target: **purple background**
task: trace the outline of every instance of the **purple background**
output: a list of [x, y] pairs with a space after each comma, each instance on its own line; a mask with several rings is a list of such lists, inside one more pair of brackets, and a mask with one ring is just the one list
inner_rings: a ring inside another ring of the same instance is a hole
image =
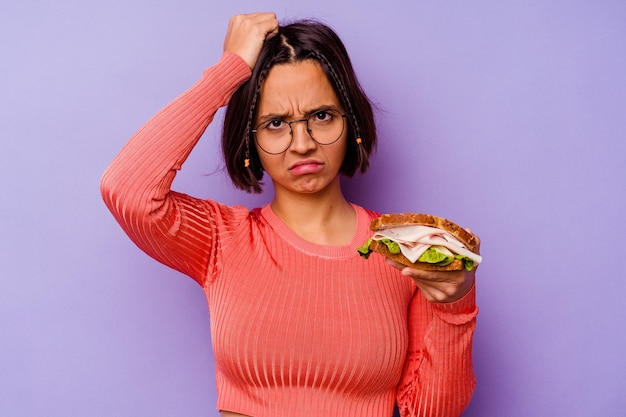
[[[479, 384], [466, 416], [618, 416], [626, 409], [625, 265], [626, 95], [626, 3], [619, 1], [375, 1], [318, 1], [214, 2], [196, 0], [13, 2], [2, 0], [0, 7], [0, 223], [0, 415], [16, 417], [215, 416], [214, 374], [210, 345], [208, 314], [201, 289], [193, 282], [145, 257], [123, 234], [101, 203], [98, 186], [100, 175], [127, 138], [161, 107], [193, 83], [219, 57], [229, 15], [261, 9], [276, 11], [281, 18], [318, 17], [335, 27], [346, 43], [365, 88], [379, 107], [381, 145], [370, 173], [344, 184], [354, 202], [382, 211], [419, 211], [443, 215], [471, 228], [482, 237], [485, 262], [479, 271], [479, 323], [475, 339], [475, 367]], [[253, 207], [265, 203], [272, 195], [249, 196], [233, 190], [221, 171], [216, 143], [219, 129], [211, 127], [175, 183], [177, 190]]]

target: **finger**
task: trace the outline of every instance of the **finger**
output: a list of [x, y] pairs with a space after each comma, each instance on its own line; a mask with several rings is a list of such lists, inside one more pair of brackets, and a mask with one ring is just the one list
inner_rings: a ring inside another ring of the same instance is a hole
[[267, 38], [273, 34], [276, 34], [278, 31], [279, 23], [277, 19], [276, 14], [272, 12], [266, 12], [264, 13], [255, 13], [247, 15], [239, 15], [243, 16], [242, 23], [245, 24], [249, 21], [249, 24], [260, 28], [262, 33], [264, 33], [264, 37]]
[[224, 51], [228, 51], [236, 54], [242, 57], [251, 68], [254, 67], [260, 51], [265, 41], [278, 33], [279, 25], [278, 21], [274, 13], [255, 13], [251, 14], [238, 15], [231, 17], [224, 43]]
[[402, 271], [403, 269], [407, 268], [406, 266], [390, 258], [385, 258], [386, 262], [391, 266]]
[[275, 14], [276, 13], [266, 13], [262, 15], [262, 23], [265, 30], [265, 40], [269, 39], [277, 34], [279, 29], [279, 22]]
[[426, 282], [442, 282], [450, 280], [450, 272], [448, 271], [443, 272], [439, 271], [432, 271], [420, 270], [409, 267], [394, 260], [390, 258], [386, 258], [387, 263], [395, 268], [400, 270], [402, 275], [407, 276], [416, 280], [420, 280]]

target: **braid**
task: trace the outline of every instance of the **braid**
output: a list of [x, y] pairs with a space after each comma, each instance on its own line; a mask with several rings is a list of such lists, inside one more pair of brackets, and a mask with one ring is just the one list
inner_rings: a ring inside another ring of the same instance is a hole
[[352, 177], [358, 168], [362, 173], [368, 169], [370, 153], [374, 150], [377, 138], [375, 122], [371, 104], [359, 84], [344, 46], [332, 29], [325, 25], [314, 21], [301, 21], [279, 27], [279, 34], [268, 39], [264, 43], [248, 81], [239, 86], [230, 99], [225, 113], [222, 137], [222, 150], [230, 178], [236, 187], [249, 192], [261, 192], [262, 180], [264, 173], [260, 156], [254, 143], [253, 130], [262, 87], [274, 65], [287, 64], [296, 64], [309, 59], [317, 60], [331, 84], [345, 112], [342, 118], [347, 119], [348, 127], [344, 135], [349, 136], [346, 146], [346, 156], [340, 169], [341, 174]]
[[362, 173], [366, 171], [369, 164], [368, 161], [368, 153], [362, 144], [361, 134], [358, 122], [347, 90], [334, 68], [322, 53], [313, 52], [312, 55], [320, 61], [326, 69], [331, 77], [335, 86], [336, 86], [346, 107], [351, 122], [354, 128], [354, 143], [350, 140], [348, 146], [352, 147], [357, 146], [357, 166], [359, 166]]
[[315, 57], [323, 63], [329, 73], [341, 96], [342, 100], [346, 106], [357, 137], [360, 137], [360, 130], [352, 107], [351, 100], [350, 100], [345, 87], [335, 70], [325, 57], [321, 54], [317, 53], [314, 53]]
[[269, 65], [266, 65], [259, 74], [250, 105], [243, 137], [246, 139], [240, 143], [237, 151], [237, 155], [244, 155], [244, 165], [249, 184], [255, 184], [250, 186], [257, 192], [261, 192], [261, 188], [258, 180], [263, 176], [261, 165], [251, 158], [251, 145], [250, 143], [253, 121], [260, 93], [261, 86], [266, 78], [269, 71]]

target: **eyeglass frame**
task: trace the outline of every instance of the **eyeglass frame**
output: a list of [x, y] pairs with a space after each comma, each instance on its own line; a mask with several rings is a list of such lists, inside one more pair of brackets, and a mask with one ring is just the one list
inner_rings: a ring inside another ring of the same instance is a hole
[[[314, 111], [306, 118], [289, 121], [278, 119], [272, 119], [265, 121], [259, 123], [255, 128], [250, 131], [253, 136], [255, 141], [261, 150], [270, 155], [279, 155], [286, 152], [291, 146], [293, 142], [293, 134], [292, 123], [306, 122], [306, 130], [310, 138], [316, 143], [322, 146], [330, 145], [336, 143], [341, 137], [345, 130], [345, 120], [347, 117], [347, 113], [342, 114], [339, 110], [332, 108], [327, 109], [321, 109]], [[289, 125], [290, 142], [282, 152], [269, 152], [262, 147], [259, 143], [257, 137], [258, 128], [265, 123], [271, 122], [274, 120], [280, 120]], [[308, 121], [313, 116], [320, 112], [328, 112], [330, 111], [338, 112], [342, 119], [342, 130], [336, 139], [328, 143], [320, 143], [312, 136], [311, 129], [309, 129]]]

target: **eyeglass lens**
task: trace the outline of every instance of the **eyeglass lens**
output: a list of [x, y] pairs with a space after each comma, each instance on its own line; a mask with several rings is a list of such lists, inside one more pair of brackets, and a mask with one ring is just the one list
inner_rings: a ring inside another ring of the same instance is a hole
[[345, 115], [333, 109], [327, 109], [314, 112], [304, 119], [288, 122], [281, 119], [274, 119], [260, 123], [253, 131], [256, 140], [260, 148], [264, 151], [271, 154], [279, 154], [286, 151], [292, 143], [293, 135], [293, 124], [298, 123], [306, 123], [306, 129], [312, 139], [319, 144], [324, 145], [328, 145], [337, 141], [342, 135], [344, 128], [344, 121]]

